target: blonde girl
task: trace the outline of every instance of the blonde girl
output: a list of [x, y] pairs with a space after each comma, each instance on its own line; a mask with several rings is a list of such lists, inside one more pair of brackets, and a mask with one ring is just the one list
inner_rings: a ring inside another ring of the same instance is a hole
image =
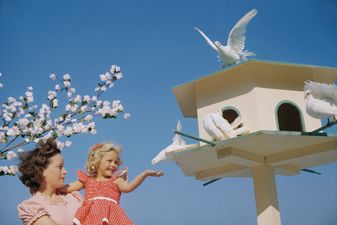
[[128, 183], [127, 180], [127, 172], [126, 168], [118, 172], [118, 167], [122, 164], [119, 156], [122, 149], [121, 146], [116, 146], [112, 144], [96, 144], [90, 148], [86, 167], [88, 174], [78, 170], [78, 180], [65, 186], [67, 192], [77, 191], [83, 188], [85, 189], [85, 197], [82, 206], [77, 211], [73, 222], [77, 225], [92, 225], [101, 224], [124, 225], [132, 225], [133, 223], [128, 217], [119, 205], [121, 193], [126, 193], [131, 192], [137, 188], [146, 178], [150, 176], [159, 177], [163, 175], [163, 171], [158, 171], [146, 170], [139, 174], [135, 179]]

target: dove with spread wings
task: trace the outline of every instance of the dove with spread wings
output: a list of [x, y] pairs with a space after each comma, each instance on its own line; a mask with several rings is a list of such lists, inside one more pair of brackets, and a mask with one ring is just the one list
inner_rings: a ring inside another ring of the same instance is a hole
[[237, 64], [241, 62], [246, 61], [248, 56], [255, 56], [255, 54], [246, 50], [244, 52], [245, 42], [246, 37], [245, 34], [247, 25], [251, 20], [257, 14], [257, 10], [253, 9], [241, 18], [232, 29], [229, 34], [226, 47], [224, 46], [218, 41], [213, 42], [199, 29], [195, 27], [195, 28], [203, 37], [207, 42], [214, 50], [218, 52], [218, 58], [224, 62], [221, 68], [224, 68], [233, 64]]

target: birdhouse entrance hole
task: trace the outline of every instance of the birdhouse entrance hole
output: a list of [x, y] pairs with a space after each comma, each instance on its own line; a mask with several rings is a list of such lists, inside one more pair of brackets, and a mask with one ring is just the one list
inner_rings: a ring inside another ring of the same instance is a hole
[[287, 102], [288, 103], [283, 103], [278, 106], [277, 112], [278, 126], [280, 131], [298, 131], [302, 132], [303, 130], [303, 125], [302, 123], [300, 110], [296, 106], [292, 104]]
[[232, 109], [230, 109], [226, 108], [228, 109], [223, 109], [222, 112], [223, 119], [224, 118], [230, 123], [232, 123], [239, 115], [239, 114], [236, 110]]

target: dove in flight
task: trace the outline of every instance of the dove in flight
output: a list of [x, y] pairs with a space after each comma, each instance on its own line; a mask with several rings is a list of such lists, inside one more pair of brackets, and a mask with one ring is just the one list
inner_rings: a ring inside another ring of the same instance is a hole
[[337, 114], [337, 85], [333, 84], [320, 83], [311, 81], [305, 81], [304, 89], [305, 93], [306, 105], [306, 110], [308, 114], [314, 118], [320, 119], [325, 118], [329, 119], [332, 118], [336, 122]]
[[247, 60], [247, 56], [255, 56], [255, 54], [246, 50], [244, 52], [245, 42], [246, 37], [245, 34], [247, 25], [250, 21], [257, 14], [257, 10], [253, 9], [241, 18], [232, 29], [229, 34], [227, 41], [227, 45], [224, 46], [218, 41], [213, 42], [199, 29], [196, 26], [195, 28], [203, 37], [207, 42], [214, 50], [218, 52], [218, 58], [224, 62], [221, 68], [224, 68], [233, 64], [237, 64]]
[[[187, 145], [181, 135], [177, 134], [175, 134], [172, 140], [172, 144], [166, 147], [166, 148], [159, 152], [157, 156], [151, 161], [153, 165], [154, 165], [160, 162], [161, 161], [172, 161], [172, 156], [171, 154], [167, 154], [173, 151], [183, 149], [191, 146], [195, 146], [195, 144]], [[182, 129], [182, 126], [180, 121], [178, 121], [177, 126], [177, 131], [179, 131], [179, 133]]]

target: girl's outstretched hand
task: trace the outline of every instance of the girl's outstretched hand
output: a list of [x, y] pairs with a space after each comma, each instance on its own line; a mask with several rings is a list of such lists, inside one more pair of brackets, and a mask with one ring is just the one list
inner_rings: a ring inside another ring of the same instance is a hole
[[150, 170], [146, 170], [145, 172], [146, 176], [150, 176], [159, 177], [165, 174], [164, 173], [163, 171]]

